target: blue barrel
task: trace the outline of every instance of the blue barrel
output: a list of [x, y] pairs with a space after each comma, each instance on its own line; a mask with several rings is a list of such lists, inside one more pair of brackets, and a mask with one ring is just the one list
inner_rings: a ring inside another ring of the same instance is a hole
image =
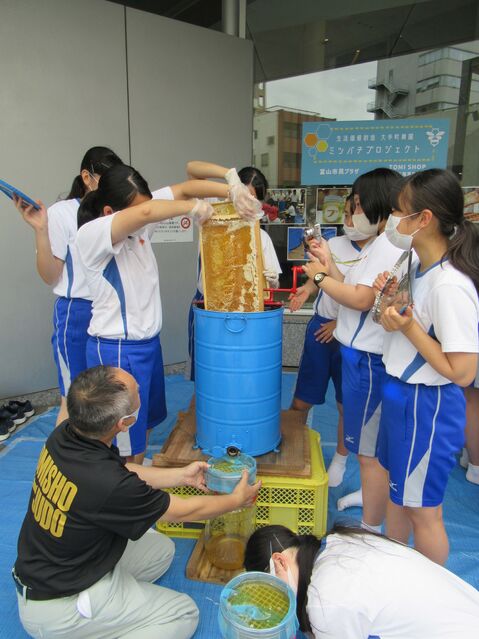
[[231, 446], [250, 456], [262, 455], [278, 447], [281, 437], [280, 429], [283, 307], [252, 313], [228, 313], [209, 311], [194, 307], [195, 335], [195, 376], [197, 443], [204, 453], [216, 457], [223, 455]]

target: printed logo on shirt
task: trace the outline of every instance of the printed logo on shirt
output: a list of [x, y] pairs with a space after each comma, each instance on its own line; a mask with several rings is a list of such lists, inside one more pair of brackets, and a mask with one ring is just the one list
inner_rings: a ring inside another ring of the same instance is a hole
[[392, 490], [396, 492], [397, 492], [397, 483], [395, 483], [391, 481], [390, 480], [389, 485], [391, 489]]
[[46, 447], [44, 447], [39, 459], [33, 484], [34, 497], [32, 501], [31, 509], [35, 520], [42, 529], [50, 532], [53, 536], [58, 538], [62, 537], [67, 519], [66, 514], [69, 510], [78, 491], [78, 487], [61, 472], [55, 464]]
[[354, 436], [346, 435], [345, 437], [345, 441], [349, 443], [354, 444], [355, 440]]

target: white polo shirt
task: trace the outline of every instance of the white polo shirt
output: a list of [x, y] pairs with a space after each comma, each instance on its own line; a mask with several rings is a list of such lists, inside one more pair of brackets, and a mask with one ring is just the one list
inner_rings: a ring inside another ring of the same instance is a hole
[[[479, 319], [479, 301], [473, 282], [469, 277], [454, 268], [447, 260], [442, 263], [436, 263], [421, 273], [418, 261], [414, 266], [411, 275], [411, 281], [414, 305], [413, 310], [414, 317], [425, 331], [440, 343], [442, 351], [446, 353], [460, 352], [469, 353], [479, 353], [478, 327]], [[450, 383], [450, 380], [442, 376], [426, 362], [406, 336], [404, 336], [399, 330], [385, 335], [383, 360], [389, 374], [411, 384], [442, 385]]]
[[[362, 249], [356, 242], [352, 241], [345, 236], [331, 238], [328, 243], [332, 256], [337, 267], [344, 276], [350, 268], [358, 264], [362, 256]], [[339, 305], [336, 301], [320, 289], [313, 306], [314, 313], [326, 318], [333, 320], [337, 318]]]
[[91, 300], [91, 296], [75, 243], [77, 232], [77, 215], [80, 202], [77, 198], [57, 202], [48, 208], [48, 234], [53, 255], [65, 263], [58, 283], [54, 286], [53, 291], [58, 296], [69, 298], [80, 298]]
[[367, 639], [374, 636], [383, 639], [477, 639], [479, 626], [479, 592], [455, 575], [414, 550], [387, 540], [369, 535], [355, 537], [333, 534], [326, 537], [326, 547], [319, 555], [315, 563], [308, 591], [307, 613], [316, 639]]
[[[356, 310], [340, 305], [338, 314], [337, 323], [334, 335], [341, 344], [363, 351], [378, 354], [383, 354], [383, 343], [385, 332], [381, 325], [374, 322], [372, 318], [371, 310], [363, 311]], [[354, 285], [358, 284], [371, 287], [379, 273], [391, 270], [403, 252], [391, 244], [384, 233], [363, 248], [363, 259], [355, 266], [349, 269], [345, 276], [344, 283]], [[400, 279], [407, 268], [407, 259], [396, 276]]]
[[[111, 224], [115, 215], [104, 216], [87, 223], [79, 229], [76, 244], [93, 300], [92, 319], [88, 331], [89, 335], [112, 339], [144, 340], [155, 336], [160, 332], [162, 324], [162, 312], [157, 262], [152, 249], [150, 238], [157, 224], [148, 224], [133, 235], [113, 245], [111, 241]], [[170, 187], [153, 192], [154, 199], [174, 199]]]

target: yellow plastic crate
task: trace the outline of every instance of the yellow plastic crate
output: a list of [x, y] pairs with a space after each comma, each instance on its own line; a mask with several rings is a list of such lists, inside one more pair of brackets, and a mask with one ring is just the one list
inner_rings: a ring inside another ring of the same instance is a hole
[[[324, 535], [326, 531], [328, 492], [328, 478], [325, 468], [320, 443], [320, 436], [315, 430], [310, 430], [311, 461], [312, 473], [310, 478], [303, 478], [264, 476], [258, 476], [262, 481], [262, 486], [258, 495], [255, 524], [256, 528], [273, 524], [281, 524], [300, 534], [314, 534], [318, 536]], [[157, 522], [157, 530], [171, 537], [198, 538], [204, 527], [204, 522], [180, 523]], [[188, 487], [181, 487], [166, 490], [171, 493], [181, 497], [204, 494], [197, 489]]]

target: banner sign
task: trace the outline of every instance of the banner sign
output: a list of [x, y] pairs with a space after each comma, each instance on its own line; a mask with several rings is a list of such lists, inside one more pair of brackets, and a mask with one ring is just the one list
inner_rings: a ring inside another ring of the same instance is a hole
[[379, 167], [386, 167], [397, 171], [404, 175], [431, 168], [447, 168], [449, 119], [416, 119], [409, 119], [321, 122], [303, 122], [302, 146], [301, 185], [350, 185], [359, 175]]

